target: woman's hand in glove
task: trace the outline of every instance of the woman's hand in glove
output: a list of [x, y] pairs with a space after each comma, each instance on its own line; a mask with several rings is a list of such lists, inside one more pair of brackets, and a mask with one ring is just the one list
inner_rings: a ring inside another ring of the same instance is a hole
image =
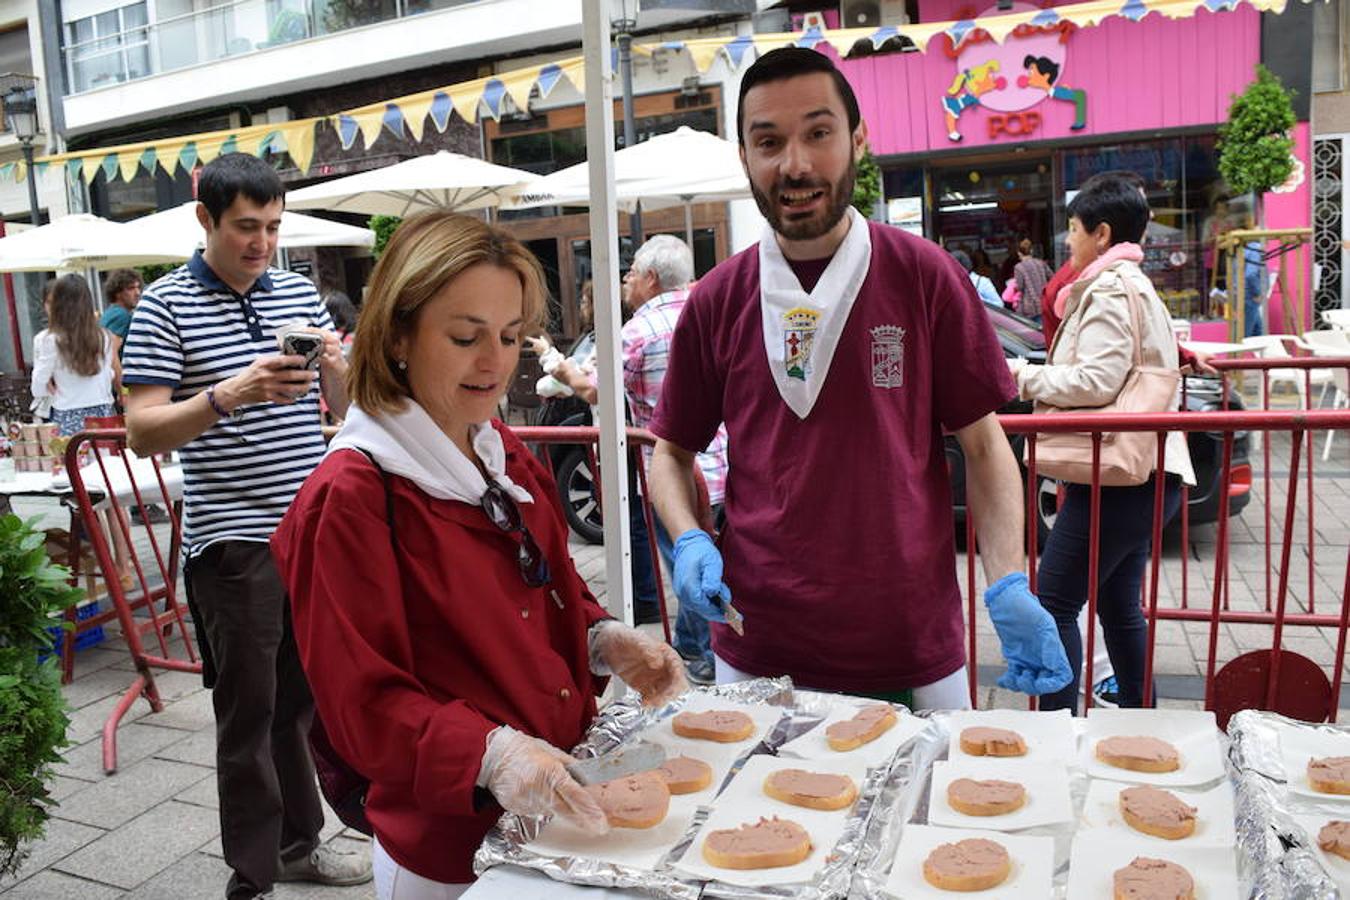
[[545, 742], [503, 725], [491, 733], [483, 759], [480, 783], [488, 789], [505, 810], [521, 815], [560, 815], [589, 834], [605, 834], [609, 829], [607, 818], [595, 798], [564, 769], [571, 757]]
[[618, 622], [610, 621], [599, 625], [592, 644], [592, 658], [639, 693], [645, 706], [662, 706], [688, 689], [682, 661], [672, 647], [638, 630]]

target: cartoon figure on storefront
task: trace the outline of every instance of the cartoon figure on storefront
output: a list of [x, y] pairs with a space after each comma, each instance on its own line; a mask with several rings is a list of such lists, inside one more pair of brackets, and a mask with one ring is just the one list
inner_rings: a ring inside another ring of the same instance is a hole
[[1060, 71], [1060, 65], [1047, 57], [1028, 55], [1023, 60], [1024, 74], [1018, 78], [1018, 87], [1044, 90], [1050, 98], [1075, 103], [1075, 119], [1070, 128], [1074, 130], [1081, 130], [1086, 125], [1086, 96], [1085, 91], [1055, 84]]
[[979, 97], [991, 91], [1004, 89], [1007, 83], [1005, 78], [995, 75], [1002, 66], [997, 59], [991, 59], [975, 67], [960, 70], [942, 101], [949, 140], [956, 142], [962, 141], [962, 135], [957, 129], [957, 119], [966, 109], [980, 104]]

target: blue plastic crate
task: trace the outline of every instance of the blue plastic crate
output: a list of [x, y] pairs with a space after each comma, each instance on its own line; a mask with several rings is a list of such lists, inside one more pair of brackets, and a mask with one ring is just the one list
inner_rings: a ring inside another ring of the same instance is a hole
[[[99, 626], [77, 635], [74, 642], [76, 652], [102, 643], [105, 638], [103, 626]], [[79, 604], [76, 609], [78, 621], [85, 621], [99, 614], [99, 607], [96, 601]], [[49, 626], [47, 630], [54, 643], [54, 654], [60, 656], [62, 650], [64, 630], [60, 625]], [[39, 652], [39, 661], [43, 661], [53, 654], [48, 652]]]

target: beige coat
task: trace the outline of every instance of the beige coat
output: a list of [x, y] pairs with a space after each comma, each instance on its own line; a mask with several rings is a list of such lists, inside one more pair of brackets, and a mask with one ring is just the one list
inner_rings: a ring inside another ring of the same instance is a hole
[[[1142, 354], [1144, 365], [1179, 367], [1176, 339], [1171, 327], [1170, 317], [1150, 281], [1137, 264], [1123, 260], [1102, 271], [1092, 282], [1073, 284], [1065, 306], [1065, 312], [1046, 365], [1026, 364], [1016, 373], [1021, 398], [1064, 408], [1088, 408], [1102, 406], [1113, 401], [1123, 386], [1133, 365], [1133, 327], [1124, 280], [1128, 278], [1142, 301]], [[1181, 476], [1187, 485], [1196, 483], [1183, 432], [1170, 432], [1165, 445], [1165, 470]]]

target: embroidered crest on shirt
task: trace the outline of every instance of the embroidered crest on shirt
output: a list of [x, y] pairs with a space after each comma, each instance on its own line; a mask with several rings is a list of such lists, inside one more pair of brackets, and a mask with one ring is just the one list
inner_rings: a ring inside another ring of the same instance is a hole
[[893, 325], [884, 325], [871, 329], [872, 341], [871, 349], [872, 381], [874, 387], [883, 388], [897, 388], [903, 386], [903, 365], [904, 353], [903, 340], [905, 333], [903, 328]]
[[783, 342], [785, 371], [788, 377], [804, 381], [811, 370], [811, 354], [820, 314], [817, 310], [805, 307], [796, 307], [783, 314], [784, 337]]

